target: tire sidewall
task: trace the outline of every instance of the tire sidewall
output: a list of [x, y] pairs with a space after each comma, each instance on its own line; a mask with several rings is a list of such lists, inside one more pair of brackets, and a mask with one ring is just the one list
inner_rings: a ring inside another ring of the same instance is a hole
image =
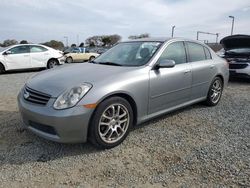
[[89, 62], [93, 61], [93, 59], [95, 59], [94, 55], [93, 57], [92, 55], [89, 59]]
[[0, 74], [4, 73], [5, 71], [5, 70], [4, 66], [0, 63]]
[[[125, 140], [128, 135], [133, 123], [133, 111], [131, 106], [128, 101], [120, 97], [114, 97], [107, 99], [101, 103], [100, 103], [96, 109], [92, 118], [91, 119], [89, 130], [89, 138], [92, 143], [99, 148], [104, 149], [109, 149], [114, 147], [120, 144]], [[113, 104], [118, 104], [116, 103], [124, 105], [127, 109], [130, 117], [129, 122], [129, 124], [126, 132], [121, 139], [114, 143], [107, 143], [102, 140], [99, 134], [99, 121], [102, 115], [102, 114], [107, 107]]]
[[[73, 62], [73, 58], [71, 57], [67, 57], [66, 60], [67, 63], [72, 63]], [[71, 62], [68, 61], [69, 59], [70, 61]]]
[[[222, 96], [223, 88], [223, 83], [221, 78], [217, 77], [215, 77], [212, 82], [209, 88], [208, 95], [207, 94], [207, 99], [206, 101], [209, 106], [216, 106], [220, 101]], [[221, 92], [220, 97], [218, 101], [216, 103], [212, 102], [211, 96], [212, 92], [211, 94], [212, 90], [212, 88], [215, 81], [216, 81], [219, 80], [221, 85]]]
[[57, 62], [59, 61], [57, 61], [53, 59], [52, 59], [50, 60], [49, 61], [47, 67], [49, 69], [51, 69], [55, 67], [56, 66], [52, 67], [51, 68], [51, 64], [50, 66], [51, 62], [56, 62], [56, 65], [60, 64]]

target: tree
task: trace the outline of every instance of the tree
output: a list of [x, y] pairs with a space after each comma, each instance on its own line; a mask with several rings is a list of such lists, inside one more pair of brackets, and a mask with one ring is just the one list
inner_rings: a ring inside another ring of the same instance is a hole
[[2, 45], [4, 47], [6, 47], [17, 44], [19, 43], [14, 39], [8, 39], [4, 41]]
[[131, 39], [135, 39], [148, 38], [150, 37], [150, 34], [146, 33], [138, 35], [132, 35], [127, 38]]
[[120, 35], [114, 34], [115, 35], [111, 35], [110, 38], [110, 45], [112, 46], [116, 44], [117, 42], [121, 41], [122, 37]]
[[84, 43], [82, 43], [84, 42], [80, 43], [79, 47], [84, 47]]
[[54, 40], [51, 40], [51, 41], [43, 43], [43, 45], [45, 45], [52, 48], [56, 49], [63, 50], [64, 46], [63, 42]]
[[112, 35], [107, 35], [93, 36], [86, 39], [85, 43], [89, 45], [90, 47], [99, 46], [97, 47], [102, 46], [108, 47], [112, 46], [121, 40], [121, 36], [120, 36], [116, 34]]
[[72, 44], [71, 47], [71, 48], [75, 48], [77, 45], [76, 44]]
[[21, 39], [20, 44], [28, 44], [28, 41], [26, 40], [22, 40]]

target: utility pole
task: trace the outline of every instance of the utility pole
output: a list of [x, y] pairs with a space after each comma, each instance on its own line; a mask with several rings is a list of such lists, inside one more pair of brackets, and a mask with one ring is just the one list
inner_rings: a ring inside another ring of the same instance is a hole
[[197, 31], [197, 38], [195, 39], [199, 40], [199, 34], [203, 34], [214, 35], [216, 36], [216, 43], [218, 43], [218, 41], [219, 33], [212, 33], [200, 31]]
[[228, 17], [232, 19], [231, 35], [233, 35], [234, 26], [234, 22], [235, 18], [234, 16], [230, 16]]
[[64, 36], [64, 37], [66, 40], [66, 47], [68, 47], [68, 36]]
[[172, 35], [171, 35], [173, 39], [174, 35], [174, 30], [176, 26], [172, 26]]

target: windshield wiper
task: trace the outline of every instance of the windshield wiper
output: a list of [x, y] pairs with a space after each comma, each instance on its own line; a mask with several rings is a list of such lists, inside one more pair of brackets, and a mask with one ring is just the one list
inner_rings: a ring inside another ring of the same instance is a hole
[[119, 66], [123, 66], [121, 64], [110, 62], [99, 62], [99, 64], [108, 65]]

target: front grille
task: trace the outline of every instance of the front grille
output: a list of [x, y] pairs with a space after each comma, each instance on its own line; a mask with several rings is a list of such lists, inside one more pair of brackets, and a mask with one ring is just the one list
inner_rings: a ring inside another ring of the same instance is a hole
[[245, 64], [237, 63], [233, 64], [229, 63], [229, 69], [243, 69], [247, 67], [248, 65], [249, 64]]
[[51, 97], [50, 95], [46, 94], [43, 93], [32, 89], [26, 86], [24, 90], [24, 95], [23, 95], [25, 100], [36, 104], [45, 105], [47, 104]]
[[57, 134], [54, 128], [50, 126], [42, 124], [37, 123], [32, 121], [29, 121], [29, 123], [30, 127], [31, 127], [38, 130], [43, 132], [46, 133], [53, 135], [57, 135]]

